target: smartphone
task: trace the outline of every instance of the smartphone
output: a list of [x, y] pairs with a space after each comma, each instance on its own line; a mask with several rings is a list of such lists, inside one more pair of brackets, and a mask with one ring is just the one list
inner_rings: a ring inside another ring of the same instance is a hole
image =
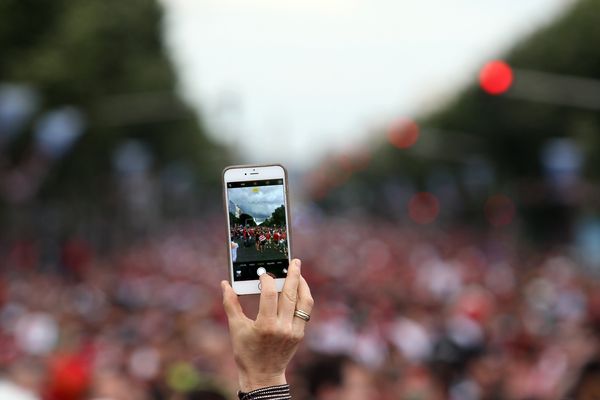
[[240, 295], [261, 293], [261, 286], [259, 278], [263, 273], [268, 273], [275, 278], [277, 291], [281, 292], [290, 261], [290, 239], [287, 172], [282, 165], [249, 165], [247, 166], [231, 166], [224, 169], [223, 176], [225, 209], [227, 217], [227, 245], [229, 262], [230, 282], [235, 292]]

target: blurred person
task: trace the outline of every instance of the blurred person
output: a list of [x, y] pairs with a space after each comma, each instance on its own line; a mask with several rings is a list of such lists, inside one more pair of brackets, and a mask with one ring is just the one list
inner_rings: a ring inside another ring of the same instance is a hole
[[105, 370], [97, 373], [94, 379], [91, 390], [91, 399], [100, 400], [146, 400], [147, 398], [141, 389], [135, 385], [135, 383], [125, 375], [113, 370]]
[[88, 268], [93, 258], [93, 252], [88, 242], [80, 237], [73, 237], [66, 240], [62, 246], [61, 251], [61, 257], [62, 265], [66, 274], [74, 279], [79, 279], [85, 273], [85, 269]]
[[267, 238], [262, 230], [261, 231], [259, 238], [259, 250], [262, 254], [264, 252], [267, 241]]
[[34, 359], [19, 361], [8, 367], [4, 374], [0, 374], [0, 400], [39, 400], [39, 397], [35, 394], [41, 391], [44, 370], [40, 362]]
[[309, 321], [314, 302], [307, 283], [300, 273], [301, 261], [295, 258], [290, 265], [282, 292], [278, 297], [274, 279], [268, 274], [260, 275], [260, 281], [262, 286], [258, 314], [255, 320], [248, 318], [245, 314], [233, 289], [228, 281], [222, 281], [223, 301], [228, 321], [234, 356], [237, 367], [240, 391], [238, 395], [240, 399], [248, 400], [255, 399], [291, 399], [289, 387], [286, 378], [286, 369], [304, 335], [305, 325]]
[[496, 352], [488, 351], [474, 357], [468, 364], [468, 379], [463, 379], [461, 383], [463, 383], [463, 387], [475, 387], [480, 399], [483, 400], [493, 400], [500, 399], [504, 397], [502, 390], [503, 380], [505, 376], [505, 366], [503, 363], [502, 354]]
[[308, 394], [310, 399], [319, 400], [362, 400], [376, 398], [376, 394], [373, 388], [371, 375], [368, 370], [355, 362], [345, 355], [329, 355], [327, 356], [322, 356], [305, 366], [302, 373]]
[[575, 384], [572, 390], [572, 393], [569, 399], [576, 400], [593, 400], [600, 399], [600, 361], [596, 360], [591, 362], [590, 362], [583, 367]]
[[33, 393], [8, 380], [0, 379], [0, 400], [39, 400], [39, 398]]
[[235, 242], [233, 241], [233, 237], [230, 244], [232, 260], [234, 263], [237, 259], [237, 252], [239, 245]]
[[259, 229], [257, 228], [254, 232], [254, 240], [257, 253], [259, 250], [260, 252], [260, 241], [259, 239], [261, 234], [260, 233]]
[[[49, 361], [48, 381], [44, 393], [44, 398], [48, 400], [78, 400], [84, 397], [92, 383], [92, 361], [93, 357], [90, 349], [81, 348], [77, 353], [67, 352], [62, 352], [54, 355]], [[124, 398], [121, 400], [128, 400], [131, 398]]]
[[462, 398], [458, 397], [446, 396], [441, 384], [438, 379], [434, 376], [434, 371], [423, 366], [412, 364], [403, 370], [393, 386], [395, 397], [390, 397], [393, 398], [422, 400], [440, 400], [448, 398], [452, 400], [471, 400], [467, 397]]
[[228, 400], [223, 394], [216, 390], [208, 389], [202, 389], [200, 390], [195, 390], [187, 394], [186, 395], [184, 400]]

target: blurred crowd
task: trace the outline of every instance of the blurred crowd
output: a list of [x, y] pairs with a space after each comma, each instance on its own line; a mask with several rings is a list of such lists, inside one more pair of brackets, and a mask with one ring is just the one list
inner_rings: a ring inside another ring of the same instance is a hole
[[[304, 341], [288, 372], [295, 399], [435, 399], [562, 399], [571, 395], [574, 387], [583, 385], [581, 371], [593, 371], [600, 329], [600, 282], [581, 266], [568, 247], [534, 251], [505, 228], [482, 233], [463, 228], [438, 229], [433, 227], [417, 230], [370, 218], [322, 218], [317, 215], [295, 223], [291, 255], [302, 258], [302, 269], [317, 302]], [[39, 237], [0, 242], [0, 393], [14, 393], [14, 399], [76, 400], [80, 399], [157, 400], [233, 398], [238, 387], [218, 282], [227, 277], [225, 222], [217, 217], [129, 242], [103, 253], [82, 236], [66, 240], [54, 258], [43, 257]], [[256, 298], [246, 295], [242, 300], [249, 316], [256, 310]], [[599, 379], [588, 379], [585, 390], [594, 390], [600, 383]]]

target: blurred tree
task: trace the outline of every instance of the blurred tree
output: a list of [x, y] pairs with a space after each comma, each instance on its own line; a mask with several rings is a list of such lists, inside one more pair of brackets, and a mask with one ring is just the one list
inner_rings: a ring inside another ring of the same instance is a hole
[[262, 225], [264, 226], [275, 227], [282, 227], [286, 225], [285, 213], [285, 209], [284, 205], [279, 206], [281, 207], [276, 208], [273, 212], [270, 217], [265, 220]]
[[239, 218], [236, 217], [233, 213], [229, 212], [229, 218], [230, 224], [240, 224], [240, 222]]
[[[36, 118], [46, 111], [71, 105], [80, 111], [84, 118], [84, 133], [64, 157], [53, 161], [44, 177], [39, 196], [59, 199], [84, 197], [95, 202], [110, 199], [113, 177], [113, 157], [116, 147], [128, 140], [143, 143], [151, 154], [151, 171], [158, 172], [165, 166], [176, 163], [192, 171], [197, 183], [213, 185], [219, 180], [219, 170], [226, 157], [225, 151], [207, 139], [205, 129], [195, 114], [176, 96], [176, 76], [165, 52], [161, 34], [161, 9], [155, 0], [133, 0], [125, 2], [113, 0], [55, 0], [51, 1], [5, 0], [0, 3], [0, 13], [3, 22], [0, 26], [0, 82], [26, 85], [38, 91], [41, 106], [36, 114]], [[31, 156], [35, 143], [35, 120], [31, 120], [27, 130], [10, 143], [4, 163], [5, 168], [17, 166]]]

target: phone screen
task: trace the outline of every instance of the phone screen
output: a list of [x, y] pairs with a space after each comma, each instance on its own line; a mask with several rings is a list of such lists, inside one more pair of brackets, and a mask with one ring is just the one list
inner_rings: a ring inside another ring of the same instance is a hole
[[238, 182], [227, 182], [227, 188], [231, 257], [233, 264], [233, 280], [238, 281], [257, 280], [260, 275], [265, 272], [269, 273], [276, 278], [286, 278], [289, 263], [288, 256], [289, 249], [288, 245], [284, 185], [283, 179], [269, 179]]

